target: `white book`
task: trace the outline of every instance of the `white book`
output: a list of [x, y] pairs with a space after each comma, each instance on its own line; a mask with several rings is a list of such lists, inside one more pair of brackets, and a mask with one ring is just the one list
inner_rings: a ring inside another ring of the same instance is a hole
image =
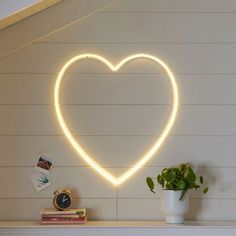
[[54, 210], [56, 209], [51, 209], [47, 208], [49, 209], [45, 209], [41, 211], [41, 215], [65, 215], [69, 214], [67, 215], [73, 215], [71, 214], [82, 216], [86, 216], [86, 208], [76, 209], [69, 209], [64, 211]]

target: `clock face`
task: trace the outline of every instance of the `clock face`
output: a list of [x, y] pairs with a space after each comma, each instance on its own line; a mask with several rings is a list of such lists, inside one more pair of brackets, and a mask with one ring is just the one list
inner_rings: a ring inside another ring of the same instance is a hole
[[71, 199], [69, 195], [65, 193], [62, 193], [58, 194], [55, 200], [56, 200], [56, 203], [60, 209], [66, 209], [70, 206], [71, 202]]

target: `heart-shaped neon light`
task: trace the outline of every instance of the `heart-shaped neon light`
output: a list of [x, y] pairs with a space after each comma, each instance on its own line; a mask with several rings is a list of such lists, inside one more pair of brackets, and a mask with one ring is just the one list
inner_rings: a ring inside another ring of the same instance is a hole
[[[65, 135], [70, 143], [81, 157], [92, 167], [101, 175], [110, 182], [115, 185], [119, 185], [125, 181], [141, 168], [147, 161], [151, 159], [158, 150], [168, 135], [174, 123], [177, 114], [179, 101], [177, 84], [173, 74], [167, 65], [163, 61], [158, 58], [151, 55], [145, 54], [137, 54], [127, 57], [120, 62], [116, 65], [114, 65], [104, 58], [98, 55], [94, 54], [83, 54], [74, 57], [67, 62], [62, 68], [59, 73], [56, 81], [54, 93], [54, 102], [57, 118], [62, 129]], [[166, 125], [159, 138], [149, 150], [127, 171], [118, 178], [115, 177], [108, 171], [101, 166], [90, 156], [85, 151], [74, 138], [64, 120], [60, 106], [59, 97], [60, 88], [63, 77], [67, 69], [74, 63], [80, 60], [87, 59], [94, 59], [99, 61], [103, 63], [110, 68], [111, 71], [116, 72], [121, 68], [127, 63], [131, 61], [140, 58], [144, 58], [153, 61], [161, 66], [166, 72], [168, 76], [172, 89], [173, 99], [172, 110], [170, 116]]]

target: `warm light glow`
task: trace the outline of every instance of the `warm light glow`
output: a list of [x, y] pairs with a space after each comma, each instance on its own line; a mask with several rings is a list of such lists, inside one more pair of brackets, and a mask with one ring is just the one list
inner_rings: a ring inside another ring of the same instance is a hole
[[[100, 174], [106, 179], [115, 185], [119, 185], [125, 181], [142, 167], [147, 161], [151, 159], [158, 150], [166, 138], [172, 127], [174, 123], [177, 113], [179, 101], [178, 94], [178, 89], [176, 81], [173, 74], [167, 65], [163, 61], [158, 58], [151, 55], [145, 54], [138, 54], [132, 55], [124, 59], [116, 65], [111, 64], [108, 60], [98, 55], [92, 54], [85, 54], [76, 56], [68, 61], [62, 68], [58, 75], [55, 86], [54, 97], [54, 103], [57, 117], [60, 125], [64, 133], [71, 144], [82, 158], [92, 167]], [[113, 175], [98, 164], [93, 157], [89, 156], [85, 151], [74, 138], [66, 124], [65, 120], [64, 120], [60, 106], [59, 97], [61, 82], [66, 71], [72, 64], [80, 60], [85, 59], [94, 59], [99, 61], [105, 64], [109, 67], [111, 71], [115, 72], [117, 71], [128, 62], [142, 58], [148, 59], [155, 62], [161, 66], [166, 72], [169, 78], [171, 84], [173, 96], [173, 102], [171, 114], [165, 127], [157, 141], [154, 144], [146, 153], [146, 154], [139, 159], [134, 165], [134, 166], [127, 171], [118, 178], [114, 177]]]

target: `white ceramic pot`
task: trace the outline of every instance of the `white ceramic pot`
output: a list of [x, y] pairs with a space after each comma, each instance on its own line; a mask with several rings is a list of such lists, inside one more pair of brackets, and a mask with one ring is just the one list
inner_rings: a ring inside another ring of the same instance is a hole
[[166, 223], [168, 223], [179, 224], [184, 223], [184, 218], [189, 209], [189, 195], [187, 191], [181, 201], [179, 201], [182, 191], [166, 190], [162, 190], [161, 199], [161, 206], [164, 213], [166, 217]]

